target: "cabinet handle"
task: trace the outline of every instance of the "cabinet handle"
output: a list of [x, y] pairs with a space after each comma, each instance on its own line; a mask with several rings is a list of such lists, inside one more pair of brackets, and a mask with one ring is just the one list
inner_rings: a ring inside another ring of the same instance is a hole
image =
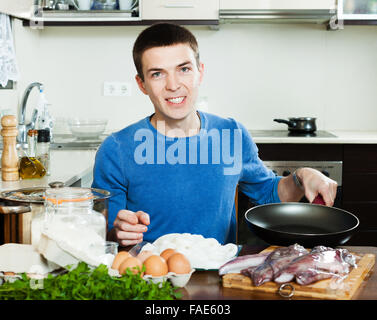
[[191, 3], [169, 3], [164, 5], [165, 8], [194, 8], [194, 5]]

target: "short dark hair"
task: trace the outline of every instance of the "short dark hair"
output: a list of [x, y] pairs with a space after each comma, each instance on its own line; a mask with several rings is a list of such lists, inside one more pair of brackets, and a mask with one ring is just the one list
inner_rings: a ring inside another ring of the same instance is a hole
[[145, 51], [151, 48], [158, 47], [169, 46], [177, 44], [188, 44], [194, 52], [197, 65], [199, 69], [199, 53], [197, 40], [193, 34], [187, 29], [179, 25], [168, 23], [157, 23], [147, 28], [141, 32], [134, 43], [133, 52], [133, 60], [139, 77], [144, 81], [144, 77], [142, 69], [142, 56]]

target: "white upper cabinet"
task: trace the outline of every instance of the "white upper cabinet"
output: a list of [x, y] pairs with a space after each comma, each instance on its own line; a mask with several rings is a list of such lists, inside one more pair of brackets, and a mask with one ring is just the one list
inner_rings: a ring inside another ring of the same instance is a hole
[[261, 22], [268, 23], [272, 22], [277, 23], [313, 23], [328, 24], [330, 20], [336, 18], [337, 6], [337, 0], [220, 0], [219, 17], [220, 24], [225, 23], [246, 23]]
[[[200, 20], [213, 22], [218, 24], [219, 16], [219, 8], [220, 0], [139, 0], [139, 15], [137, 18], [131, 17], [122, 18], [122, 11], [114, 10], [108, 12], [105, 10], [94, 10], [83, 12], [76, 10], [62, 11], [58, 10], [46, 11], [43, 10], [35, 4], [42, 3], [42, 0], [0, 0], [0, 11], [10, 15], [26, 19], [43, 19], [43, 21], [71, 21], [79, 20], [84, 21], [96, 20], [100, 21], [115, 20], [186, 20], [199, 21], [194, 24], [200, 24]], [[36, 16], [36, 12], [41, 15]]]
[[3, 13], [14, 16], [28, 19], [32, 16], [35, 9], [35, 0], [0, 0], [0, 12]]
[[143, 20], [219, 20], [219, 0], [143, 0], [141, 6], [141, 16]]
[[235, 9], [256, 10], [328, 10], [336, 8], [337, 0], [220, 0], [220, 10], [231, 10]]

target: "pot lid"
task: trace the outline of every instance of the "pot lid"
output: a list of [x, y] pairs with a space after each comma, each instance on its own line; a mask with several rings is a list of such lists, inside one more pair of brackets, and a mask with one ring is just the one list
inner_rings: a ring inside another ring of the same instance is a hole
[[292, 117], [288, 119], [291, 121], [312, 121], [317, 119], [314, 117]]
[[[31, 187], [29, 188], [25, 188], [13, 190], [4, 191], [0, 193], [0, 197], [2, 200], [6, 200], [20, 202], [37, 203], [41, 204], [44, 203], [44, 198], [46, 189], [51, 189], [47, 187]], [[92, 193], [93, 197], [93, 201], [100, 199], [105, 199], [111, 197], [111, 193], [108, 191], [100, 189], [92, 188], [68, 187], [64, 187], [74, 190], [86, 190]]]

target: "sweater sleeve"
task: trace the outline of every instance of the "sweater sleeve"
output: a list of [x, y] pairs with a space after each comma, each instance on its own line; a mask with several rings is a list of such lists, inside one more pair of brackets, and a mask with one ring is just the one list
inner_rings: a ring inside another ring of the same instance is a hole
[[125, 178], [124, 171], [123, 173], [122, 158], [120, 152], [120, 146], [113, 134], [112, 136], [107, 137], [101, 145], [96, 154], [93, 175], [93, 180], [92, 187], [106, 190], [111, 192], [111, 201], [109, 201], [108, 216], [108, 230], [113, 229], [113, 223], [119, 210], [126, 208], [127, 200], [127, 190], [128, 184]]
[[247, 129], [242, 124], [238, 124], [242, 130], [242, 169], [239, 184], [239, 190], [249, 197], [255, 204], [278, 203], [281, 201], [278, 195], [278, 184], [282, 176], [275, 176], [275, 174], [263, 164], [262, 160], [258, 157], [258, 149]]

